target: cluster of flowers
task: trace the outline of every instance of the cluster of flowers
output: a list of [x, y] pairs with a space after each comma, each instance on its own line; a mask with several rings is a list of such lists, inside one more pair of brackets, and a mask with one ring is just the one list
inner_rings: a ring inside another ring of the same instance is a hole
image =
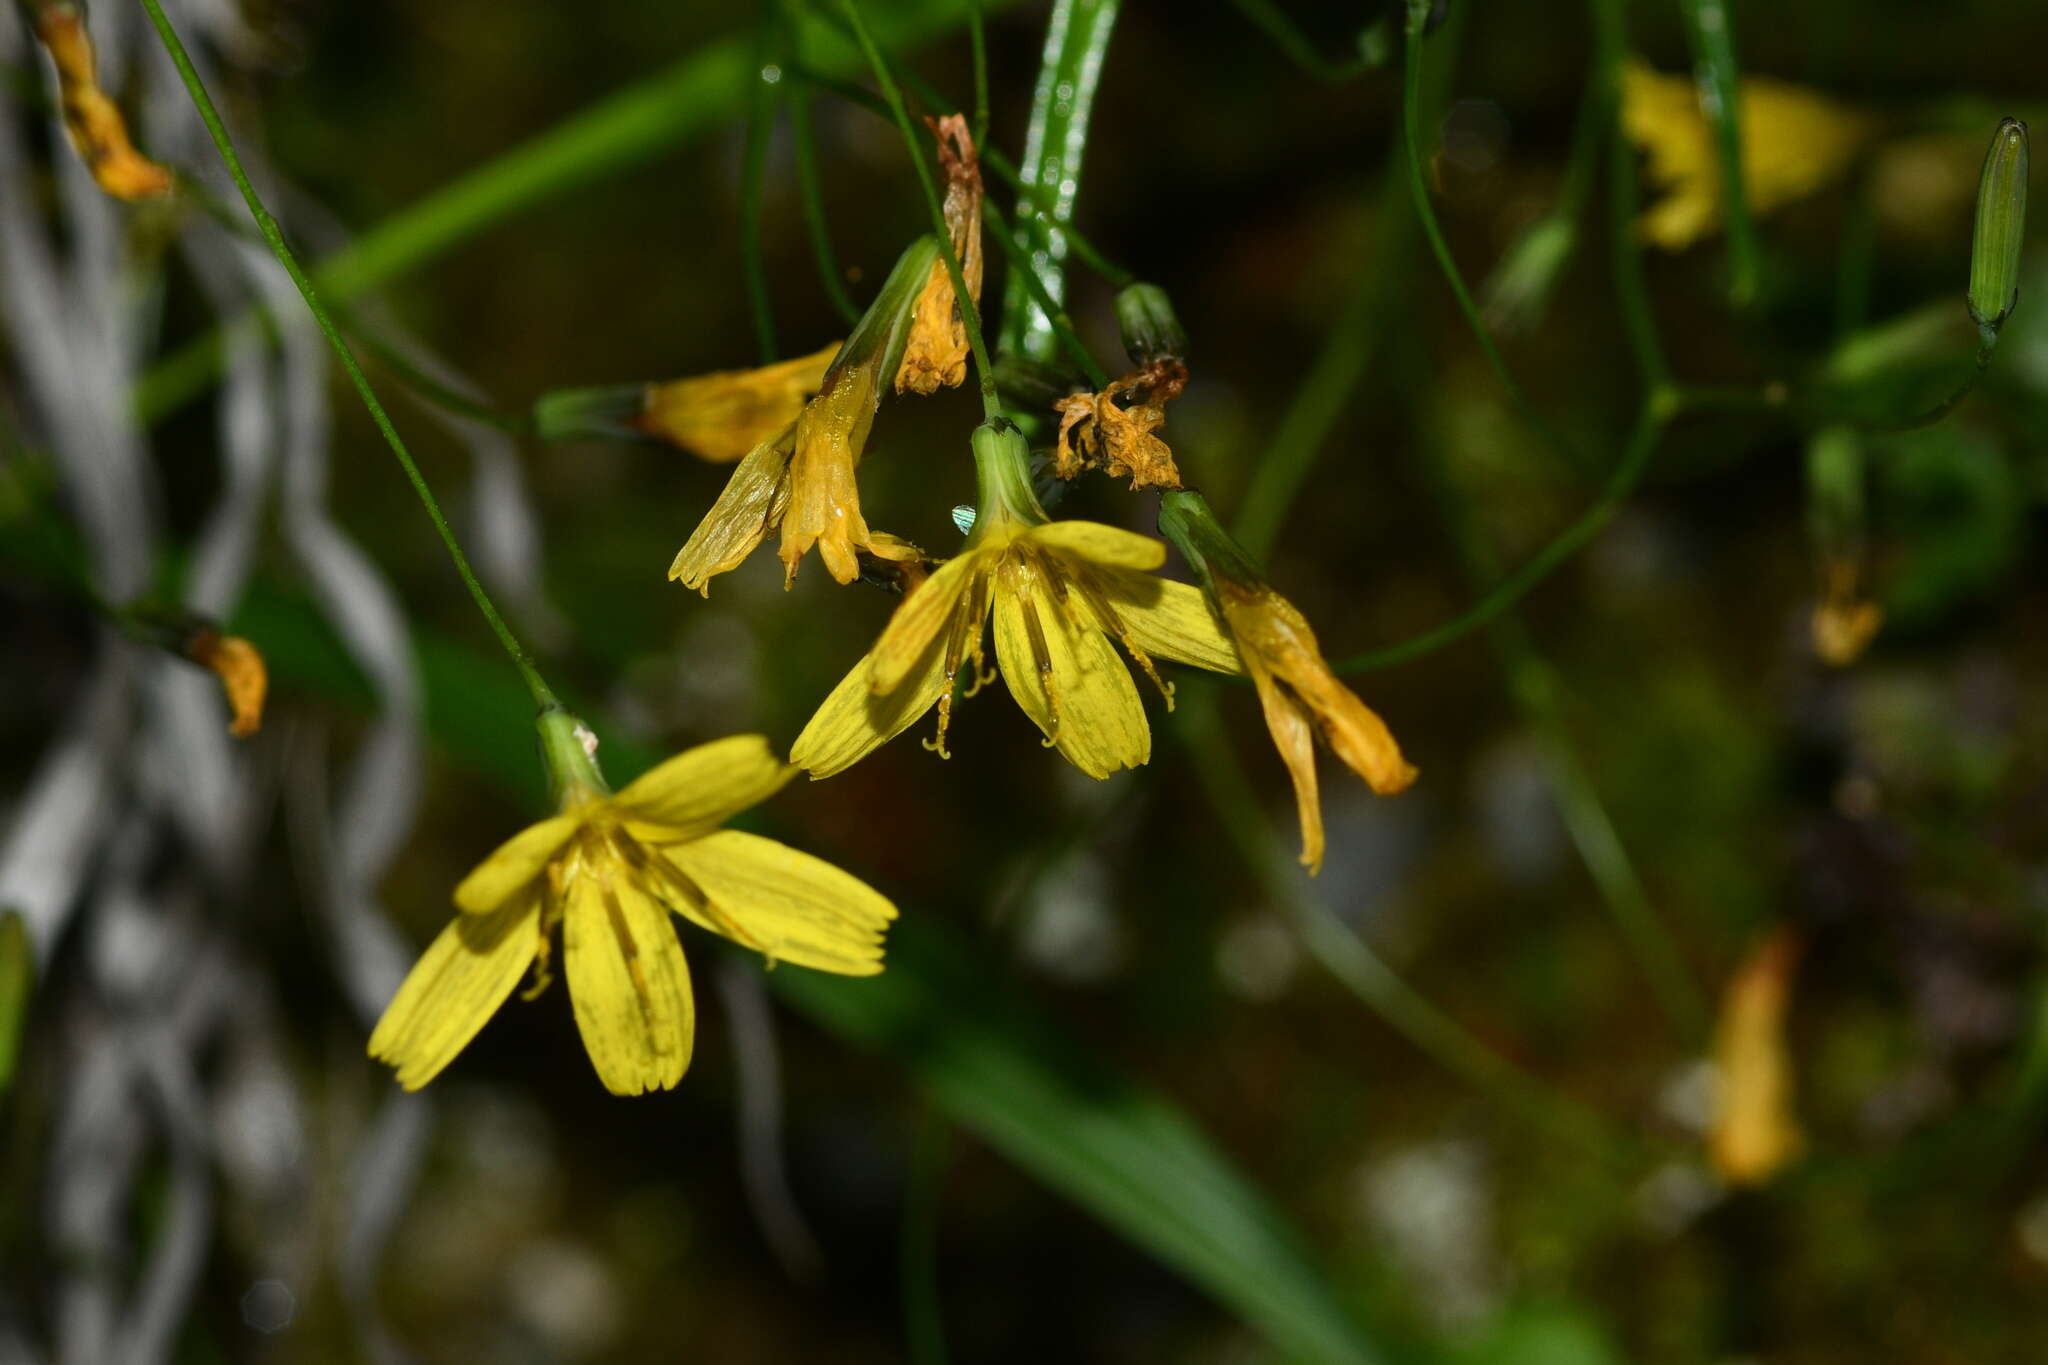
[[[1313, 747], [1317, 733], [1378, 792], [1398, 792], [1415, 777], [1384, 723], [1331, 673], [1303, 616], [1272, 588], [1180, 475], [1157, 429], [1187, 378], [1177, 328], [1159, 290], [1135, 285], [1121, 314], [1152, 319], [1132, 344], [1138, 368], [1101, 392], [1060, 396], [1055, 471], [1069, 480], [1094, 467], [1161, 491], [1160, 530], [1181, 548], [1201, 587], [1160, 577], [1166, 545], [1118, 526], [1049, 516], [1033, 488], [1028, 441], [1014, 425], [993, 420], [972, 433], [979, 494], [964, 545], [943, 561], [867, 524], [855, 475], [884, 392], [929, 394], [966, 380], [970, 349], [946, 251], [977, 302], [983, 273], [980, 169], [964, 119], [937, 122], [948, 242], [924, 236], [906, 249], [847, 341], [794, 361], [658, 384], [556, 394], [540, 408], [545, 433], [633, 430], [736, 465], [728, 485], [670, 566], [669, 577], [702, 592], [776, 534], [787, 580], [813, 548], [835, 581], [885, 580], [904, 595], [873, 648], [828, 695], [781, 761], [759, 735], [726, 739], [675, 757], [614, 795], [606, 790], [575, 718], [559, 713], [541, 721], [561, 812], [502, 845], [454, 893], [460, 915], [416, 965], [369, 1043], [410, 1088], [437, 1075], [530, 972], [535, 994], [547, 981], [550, 935], [559, 923], [575, 1016], [602, 1081], [624, 1094], [674, 1085], [691, 1053], [691, 1000], [687, 970], [662, 908], [778, 961], [852, 975], [879, 971], [891, 903], [849, 875], [790, 847], [716, 826], [804, 770], [817, 779], [843, 771], [936, 709], [936, 731], [924, 744], [943, 758], [953, 704], [999, 676], [1049, 746], [1096, 779], [1149, 761], [1151, 732], [1125, 653], [1172, 707], [1162, 660], [1252, 678], [1297, 792], [1306, 866], [1318, 868], [1324, 848]], [[984, 645], [993, 622], [994, 668]]]

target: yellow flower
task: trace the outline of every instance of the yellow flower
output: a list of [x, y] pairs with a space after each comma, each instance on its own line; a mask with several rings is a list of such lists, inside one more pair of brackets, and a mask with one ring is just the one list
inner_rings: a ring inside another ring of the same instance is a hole
[[58, 75], [61, 112], [70, 141], [99, 186], [110, 195], [129, 201], [167, 194], [174, 187], [171, 175], [163, 167], [141, 154], [132, 144], [121, 112], [98, 85], [94, 47], [81, 15], [71, 3], [52, 3], [42, 6], [36, 20], [36, 33], [50, 54]]
[[1294, 785], [1303, 840], [1302, 863], [1313, 873], [1319, 870], [1325, 850], [1313, 740], [1319, 733], [1337, 756], [1379, 795], [1393, 795], [1410, 786], [1418, 771], [1406, 761], [1385, 722], [1335, 676], [1321, 653], [1309, 624], [1294, 605], [1268, 586], [1249, 587], [1218, 580], [1217, 597], [1232, 636], [1256, 686], [1269, 730]]
[[765, 434], [741, 460], [727, 486], [672, 563], [667, 576], [707, 594], [709, 578], [736, 567], [777, 528], [786, 582], [793, 581], [799, 562], [815, 545], [831, 576], [844, 585], [859, 576], [861, 552], [899, 562], [916, 554], [896, 538], [869, 529], [861, 511], [856, 474], [883, 388], [902, 362], [916, 299], [936, 253], [936, 244], [926, 236], [904, 251], [876, 299], [824, 373], [817, 392], [789, 424]]
[[1177, 490], [1183, 486], [1170, 448], [1153, 432], [1165, 422], [1164, 405], [1183, 392], [1188, 376], [1183, 362], [1160, 358], [1116, 380], [1098, 394], [1069, 395], [1053, 404], [1061, 416], [1055, 458], [1058, 477], [1071, 480], [1085, 468], [1100, 467], [1112, 477], [1132, 477], [1132, 491], [1148, 486]]
[[[902, 360], [894, 378], [896, 392], [914, 391], [928, 396], [941, 387], [956, 387], [964, 382], [969, 354], [966, 332], [945, 259], [934, 260], [914, 306], [911, 328]], [[928, 121], [937, 139], [939, 164], [947, 186], [942, 212], [953, 251], [972, 301], [979, 303], [984, 271], [982, 244], [982, 186], [976, 150], [965, 117], [957, 114]]]
[[841, 348], [835, 341], [810, 355], [758, 368], [719, 372], [648, 385], [636, 426], [713, 462], [736, 461], [796, 420], [806, 401], [820, 390], [827, 369]]
[[191, 635], [185, 646], [185, 653], [192, 661], [213, 672], [220, 680], [231, 711], [230, 734], [245, 738], [260, 728], [267, 691], [267, 670], [262, 655], [251, 642], [241, 637], [223, 635], [210, 627], [202, 627]]
[[1319, 871], [1325, 846], [1313, 741], [1319, 733], [1339, 758], [1381, 796], [1404, 791], [1417, 776], [1383, 720], [1337, 678], [1322, 655], [1312, 629], [1298, 609], [1263, 580], [1245, 552], [1220, 526], [1200, 493], [1186, 489], [1162, 496], [1159, 524], [1194, 566], [1224, 619], [1235, 648], [1256, 686], [1270, 733], [1294, 784], [1303, 841], [1301, 861], [1312, 873]]
[[1790, 990], [1801, 946], [1792, 931], [1781, 929], [1764, 938], [1740, 965], [1726, 990], [1713, 1048], [1718, 1078], [1718, 1102], [1707, 1145], [1711, 1165], [1731, 1185], [1762, 1185], [1801, 1153], [1804, 1139], [1792, 1109], [1793, 1069], [1785, 1032]]
[[1833, 667], [1846, 667], [1859, 659], [1882, 624], [1883, 612], [1877, 604], [1865, 598], [1859, 589], [1860, 565], [1853, 559], [1836, 559], [1826, 565], [1824, 596], [1810, 618], [1811, 636], [1819, 659]]
[[[1696, 86], [1689, 77], [1664, 75], [1633, 58], [1622, 68], [1621, 117], [1624, 134], [1648, 155], [1648, 176], [1667, 192], [1643, 214], [1639, 226], [1644, 238], [1667, 250], [1680, 250], [1718, 230], [1724, 213], [1716, 137], [1700, 108]], [[1801, 87], [1763, 77], [1744, 79], [1739, 97], [1744, 193], [1752, 213], [1763, 214], [1811, 193], [1845, 173], [1875, 129], [1873, 119]]]
[[1081, 770], [1097, 778], [1149, 760], [1151, 735], [1135, 685], [1110, 640], [1120, 643], [1171, 702], [1171, 691], [1152, 664], [1154, 655], [1222, 672], [1241, 672], [1237, 656], [1196, 589], [1152, 575], [1164, 559], [1164, 546], [1142, 535], [1087, 521], [1048, 522], [1030, 488], [1022, 435], [984, 426], [973, 437], [982, 495], [968, 543], [904, 599], [870, 653], [837, 685], [792, 746], [791, 760], [818, 778], [843, 770], [938, 706], [938, 734], [927, 746], [946, 757], [945, 737], [960, 668], [970, 662], [975, 672], [969, 695], [987, 681], [982, 639], [992, 616], [999, 669], [1013, 697], [1046, 739]]
[[454, 891], [459, 915], [420, 957], [368, 1041], [370, 1055], [395, 1066], [400, 1085], [417, 1090], [449, 1064], [533, 968], [532, 998], [547, 983], [551, 935], [559, 924], [572, 1007], [587, 1051], [606, 1089], [623, 1096], [674, 1086], [689, 1065], [694, 1033], [694, 1006], [686, 962], [667, 915], [671, 912], [778, 961], [849, 975], [870, 975], [881, 970], [881, 936], [896, 910], [884, 897], [833, 865], [760, 836], [717, 827], [730, 816], [769, 797], [794, 774], [760, 736], [734, 736], [685, 751], [611, 795], [584, 750], [581, 725], [561, 712], [542, 719], [543, 738], [559, 783], [559, 813], [520, 832], [485, 859]]

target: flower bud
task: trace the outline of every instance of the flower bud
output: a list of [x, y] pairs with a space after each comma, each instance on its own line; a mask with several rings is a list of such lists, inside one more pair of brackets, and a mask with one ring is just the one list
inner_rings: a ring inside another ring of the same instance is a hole
[[1140, 282], [1121, 289], [1114, 300], [1124, 347], [1133, 361], [1142, 367], [1158, 361], [1179, 362], [1185, 360], [1187, 347], [1186, 335], [1165, 291], [1154, 285]]
[[1968, 303], [1970, 314], [1990, 339], [2016, 304], [2027, 191], [2028, 135], [2025, 122], [2008, 117], [1999, 125], [1983, 166], [1977, 202]]

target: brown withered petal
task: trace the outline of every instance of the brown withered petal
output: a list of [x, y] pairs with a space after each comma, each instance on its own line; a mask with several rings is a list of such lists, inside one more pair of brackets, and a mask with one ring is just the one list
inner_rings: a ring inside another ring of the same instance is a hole
[[186, 655], [194, 662], [217, 674], [231, 709], [230, 734], [244, 738], [260, 729], [267, 689], [267, 670], [261, 654], [251, 642], [241, 637], [223, 635], [211, 629], [205, 629], [194, 633], [186, 645]]
[[754, 369], [723, 371], [649, 385], [638, 427], [675, 444], [711, 462], [737, 461], [798, 417], [806, 401], [817, 392], [841, 344], [836, 341], [809, 355]]
[[1793, 1072], [1785, 1033], [1791, 986], [1800, 951], [1799, 939], [1791, 930], [1779, 929], [1766, 936], [1738, 967], [1725, 992], [1713, 1049], [1720, 1093], [1707, 1145], [1708, 1158], [1718, 1173], [1732, 1185], [1763, 1184], [1800, 1154], [1804, 1140], [1792, 1110]]
[[58, 77], [61, 112], [70, 141], [99, 186], [111, 196], [130, 201], [168, 194], [174, 186], [168, 170], [141, 154], [131, 142], [122, 113], [98, 85], [93, 44], [80, 12], [70, 4], [54, 3], [43, 6], [36, 18], [37, 35], [51, 55]]
[[1073, 479], [1085, 468], [1100, 468], [1113, 477], [1131, 477], [1133, 491], [1145, 487], [1176, 489], [1184, 487], [1171, 450], [1154, 432], [1165, 422], [1164, 405], [1182, 392], [1188, 379], [1185, 365], [1175, 360], [1159, 360], [1119, 378], [1098, 394], [1069, 395], [1053, 404], [1061, 418], [1055, 456], [1055, 471], [1060, 478]]
[[1310, 726], [1376, 794], [1389, 795], [1403, 791], [1417, 776], [1384, 721], [1334, 675], [1321, 653], [1311, 628], [1297, 608], [1267, 585], [1248, 586], [1219, 579], [1217, 595], [1238, 650], [1259, 692], [1271, 733], [1293, 781], [1301, 814], [1304, 844], [1302, 863], [1313, 871], [1319, 869], [1324, 845], [1312, 751], [1305, 737]]
[[[948, 267], [943, 257], [934, 261], [916, 302], [906, 346], [894, 380], [895, 391], [929, 395], [941, 387], [956, 387], [965, 381], [969, 351], [964, 323], [955, 296]], [[981, 223], [983, 190], [976, 150], [964, 116], [956, 114], [928, 121], [937, 140], [939, 163], [946, 182], [943, 214], [951, 245], [972, 302], [979, 304], [984, 272]]]

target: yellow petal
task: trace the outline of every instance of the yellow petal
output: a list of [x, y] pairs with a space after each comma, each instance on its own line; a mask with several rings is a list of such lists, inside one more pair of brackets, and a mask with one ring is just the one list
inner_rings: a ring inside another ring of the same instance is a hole
[[167, 194], [174, 188], [170, 172], [141, 154], [132, 144], [121, 111], [98, 85], [94, 47], [81, 15], [70, 5], [45, 4], [36, 20], [38, 36], [46, 47], [58, 72], [60, 105], [67, 133], [77, 153], [102, 189], [115, 197], [131, 201]]
[[[1141, 765], [1149, 759], [1151, 734], [1129, 672], [1107, 639], [1093, 624], [1079, 625], [1028, 564], [1010, 560], [996, 586], [994, 614], [997, 652], [1003, 679], [1019, 705], [1062, 754], [1088, 775], [1102, 778], [1123, 767]], [[1070, 599], [1079, 610], [1079, 598]]]
[[817, 391], [841, 344], [834, 341], [813, 354], [759, 368], [718, 372], [649, 385], [639, 426], [708, 460], [722, 462], [737, 460], [796, 420], [808, 398]]
[[1325, 849], [1325, 836], [1320, 807], [1313, 724], [1302, 705], [1263, 668], [1254, 668], [1253, 677], [1271, 738], [1288, 772], [1296, 798], [1303, 845], [1300, 862], [1313, 876], [1320, 871]]
[[1107, 598], [1134, 644], [1153, 657], [1168, 659], [1221, 673], [1242, 674], [1245, 670], [1235, 642], [1213, 611], [1205, 594], [1198, 588], [1152, 575], [1110, 570], [1099, 575]]
[[694, 1007], [686, 962], [674, 931], [660, 905], [639, 887], [620, 861], [602, 854], [579, 864], [568, 880], [563, 926], [565, 969], [577, 1025], [600, 1080], [614, 1094], [629, 1095], [672, 1087], [682, 1076], [692, 1055]]
[[532, 894], [508, 902], [487, 916], [458, 916], [435, 939], [404, 980], [373, 1032], [368, 1045], [368, 1055], [397, 1067], [397, 1082], [407, 1090], [416, 1090], [439, 1074], [472, 1039], [510, 994], [538, 952], [541, 897]]
[[876, 695], [871, 686], [873, 655], [865, 657], [840, 682], [808, 722], [792, 746], [790, 760], [817, 780], [843, 771], [914, 723], [935, 705], [952, 681], [945, 675], [943, 642], [935, 638], [921, 659], [892, 692]]
[[685, 900], [675, 907], [700, 926], [762, 952], [772, 964], [781, 961], [848, 975], [869, 975], [881, 971], [882, 935], [897, 911], [889, 901], [860, 880], [832, 864], [769, 839], [738, 831], [724, 830], [667, 851], [666, 856], [709, 899], [708, 909]]
[[498, 847], [457, 886], [453, 895], [456, 906], [468, 915], [492, 913], [534, 880], [582, 823], [580, 815], [557, 815], [526, 828]]
[[667, 577], [707, 596], [709, 579], [739, 566], [780, 522], [788, 499], [788, 464], [796, 425], [793, 421], [757, 445], [735, 469], [726, 486], [670, 566]]
[[[950, 630], [954, 616], [969, 609], [962, 598], [977, 567], [985, 567], [985, 557], [970, 550], [946, 562], [899, 604], [872, 650], [873, 665], [868, 683], [875, 692], [894, 692], [906, 676], [923, 658], [935, 640]], [[970, 623], [970, 630], [980, 623]]]
[[778, 757], [763, 735], [736, 735], [694, 747], [659, 764], [618, 792], [608, 806], [653, 841], [689, 838], [714, 828], [733, 815], [773, 796], [797, 771]]
[[1061, 520], [1033, 528], [1025, 534], [1032, 544], [1101, 565], [1141, 570], [1157, 569], [1165, 560], [1165, 547], [1160, 541], [1123, 529], [1085, 520]]

